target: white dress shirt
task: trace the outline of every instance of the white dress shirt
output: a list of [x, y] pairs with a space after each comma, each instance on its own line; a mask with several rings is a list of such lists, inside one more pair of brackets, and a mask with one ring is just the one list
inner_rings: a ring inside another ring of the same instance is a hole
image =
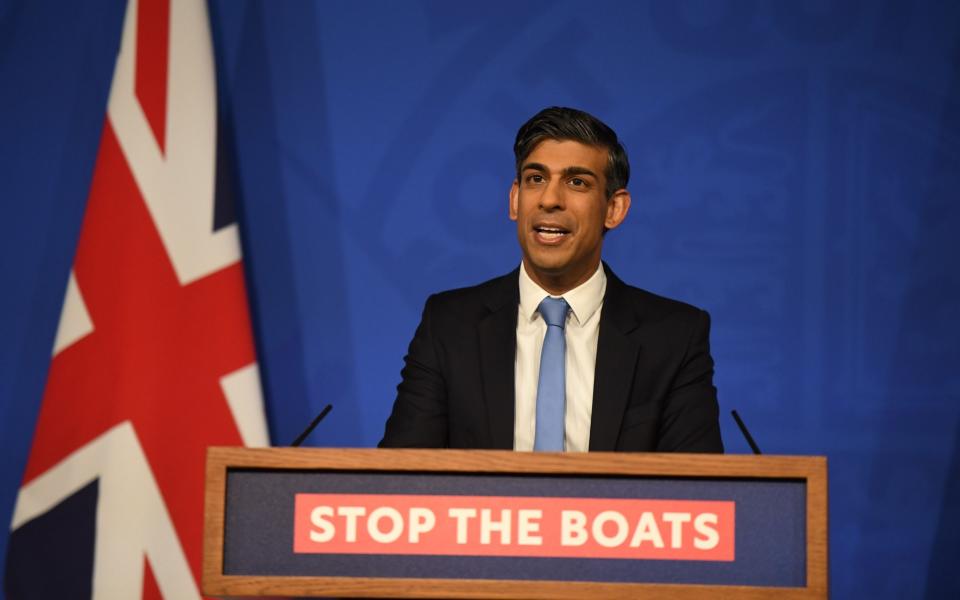
[[[589, 444], [600, 315], [606, 286], [606, 277], [601, 264], [586, 282], [562, 295], [570, 307], [565, 326], [566, 354], [565, 358], [566, 394], [564, 447], [566, 451], [588, 451]], [[549, 294], [532, 280], [521, 265], [519, 279], [519, 302], [516, 336], [515, 377], [515, 417], [514, 450], [531, 451], [534, 446], [536, 423], [536, 403], [541, 353], [547, 325], [537, 310], [540, 303]]]

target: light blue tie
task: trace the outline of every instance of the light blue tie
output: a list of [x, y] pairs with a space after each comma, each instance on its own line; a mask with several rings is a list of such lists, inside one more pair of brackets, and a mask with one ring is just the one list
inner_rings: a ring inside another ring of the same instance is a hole
[[563, 298], [552, 298], [548, 296], [540, 303], [538, 310], [548, 325], [542, 348], [536, 407], [536, 426], [534, 451], [562, 451], [564, 447], [565, 397], [565, 342], [564, 327], [569, 306]]

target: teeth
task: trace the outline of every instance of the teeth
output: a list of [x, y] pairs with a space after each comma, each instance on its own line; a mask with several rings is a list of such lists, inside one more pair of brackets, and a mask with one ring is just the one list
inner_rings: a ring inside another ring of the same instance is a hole
[[567, 233], [560, 229], [538, 227], [536, 230], [538, 234], [542, 237], [550, 239], [553, 239], [564, 236]]

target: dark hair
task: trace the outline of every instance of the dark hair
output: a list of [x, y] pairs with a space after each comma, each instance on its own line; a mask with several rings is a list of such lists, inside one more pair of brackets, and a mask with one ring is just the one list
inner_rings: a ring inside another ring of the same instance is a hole
[[539, 143], [547, 139], [558, 140], [571, 140], [606, 149], [608, 153], [608, 160], [604, 175], [606, 180], [606, 195], [609, 199], [616, 190], [627, 187], [630, 169], [627, 155], [615, 132], [611, 128], [595, 117], [585, 112], [575, 109], [563, 107], [550, 107], [540, 111], [524, 124], [518, 131], [514, 146], [517, 176], [518, 180], [523, 163]]

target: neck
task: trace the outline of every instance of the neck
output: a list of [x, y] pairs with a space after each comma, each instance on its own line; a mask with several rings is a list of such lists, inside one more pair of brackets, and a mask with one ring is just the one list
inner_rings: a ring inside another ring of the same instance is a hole
[[565, 273], [555, 273], [543, 272], [529, 266], [525, 259], [522, 264], [525, 271], [532, 281], [533, 281], [552, 296], [560, 296], [584, 283], [592, 277], [599, 265], [599, 261], [584, 272], [572, 275]]

